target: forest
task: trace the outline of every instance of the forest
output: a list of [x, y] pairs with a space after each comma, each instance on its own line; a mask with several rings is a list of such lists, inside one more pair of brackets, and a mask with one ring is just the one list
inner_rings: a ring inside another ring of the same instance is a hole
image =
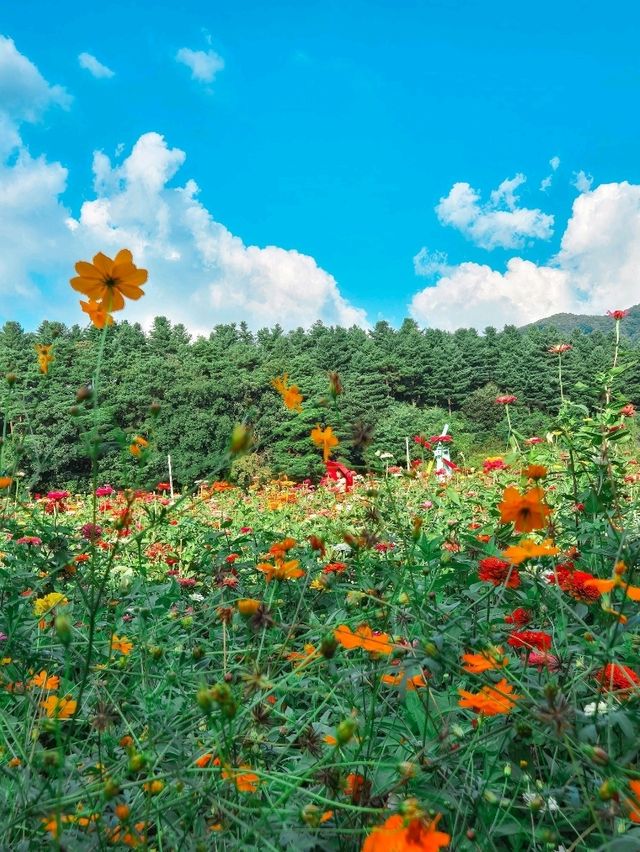
[[[324, 464], [309, 439], [310, 429], [329, 418], [341, 442], [337, 458], [357, 470], [381, 471], [388, 464], [405, 464], [405, 437], [410, 437], [412, 458], [419, 458], [422, 451], [413, 436], [438, 433], [446, 421], [454, 438], [452, 457], [458, 464], [469, 467], [488, 454], [503, 452], [507, 436], [504, 407], [495, 403], [496, 396], [509, 393], [518, 399], [509, 409], [514, 430], [524, 438], [545, 433], [560, 404], [559, 357], [564, 394], [574, 402], [594, 405], [593, 379], [610, 365], [615, 341], [613, 320], [606, 330], [584, 331], [574, 323], [571, 331], [548, 325], [448, 332], [421, 328], [409, 318], [397, 329], [381, 321], [373, 329], [328, 327], [319, 322], [307, 330], [285, 331], [279, 327], [252, 332], [245, 324], [217, 325], [207, 338], [192, 339], [185, 328], [159, 316], [146, 334], [138, 323], [118, 322], [106, 339], [101, 376], [99, 475], [105, 481], [121, 484], [130, 459], [128, 450], [133, 436], [143, 435], [150, 445], [144, 473], [146, 486], [167, 478], [167, 455], [171, 455], [174, 481], [179, 489], [209, 476], [236, 423], [250, 426], [254, 452], [236, 460], [227, 477], [241, 485], [283, 474], [294, 480], [320, 477]], [[100, 330], [45, 321], [35, 333], [24, 331], [17, 322], [7, 322], [0, 331], [0, 369], [6, 377], [0, 399], [20, 474], [29, 490], [62, 487], [79, 490], [87, 486], [91, 467], [82, 437], [92, 404], [91, 376], [101, 338]], [[285, 372], [305, 398], [304, 410], [293, 418], [286, 413], [271, 380]], [[640, 343], [623, 321], [619, 363], [633, 363]], [[625, 396], [640, 404], [640, 372], [635, 365], [624, 374]], [[50, 346], [46, 372], [40, 371], [35, 346]], [[559, 343], [571, 347], [560, 355], [550, 350]], [[341, 397], [336, 405], [336, 380]]]

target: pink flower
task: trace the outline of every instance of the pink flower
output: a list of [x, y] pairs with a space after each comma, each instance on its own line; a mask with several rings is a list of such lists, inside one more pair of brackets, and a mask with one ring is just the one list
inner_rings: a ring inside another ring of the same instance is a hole
[[550, 672], [558, 671], [560, 667], [559, 659], [555, 656], [544, 651], [531, 651], [528, 656], [528, 665], [538, 667], [538, 669], [547, 668]]
[[184, 588], [188, 588], [192, 587], [196, 585], [196, 581], [194, 578], [180, 577], [177, 581], [180, 586]]
[[253, 528], [248, 526], [243, 526], [245, 527], [241, 527], [240, 532], [244, 534], [251, 533], [253, 530]]
[[19, 544], [23, 544], [31, 546], [38, 546], [42, 544], [42, 539], [36, 536], [25, 536], [18, 539], [16, 543]]
[[543, 443], [543, 439], [539, 437], [535, 436], [530, 438], [526, 439], [524, 443], [530, 446], [531, 446]]
[[70, 495], [68, 491], [58, 490], [48, 492], [47, 497], [48, 500], [56, 502], [61, 501], [69, 497]]
[[100, 497], [104, 497], [109, 496], [115, 492], [111, 485], [106, 484], [106, 485], [101, 486], [96, 489], [96, 496]]

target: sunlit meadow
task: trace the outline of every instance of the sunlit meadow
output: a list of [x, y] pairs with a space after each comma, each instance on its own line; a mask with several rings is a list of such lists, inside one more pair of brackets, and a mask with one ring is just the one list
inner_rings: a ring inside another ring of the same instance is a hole
[[[594, 409], [572, 403], [561, 373], [570, 346], [559, 342], [548, 354], [558, 364], [559, 413], [548, 435], [523, 435], [512, 428], [513, 394], [496, 397], [510, 436], [503, 452], [470, 469], [456, 454], [455, 434], [412, 435], [405, 466], [353, 471], [340, 464], [340, 440], [332, 423], [344, 390], [338, 372], [327, 374], [325, 417], [307, 438], [328, 471], [323, 478], [234, 484], [234, 467], [254, 451], [251, 422], [238, 423], [207, 480], [181, 489], [149, 478], [149, 461], [155, 451], [153, 430], [141, 430], [121, 443], [127, 481], [104, 483], [97, 475], [110, 402], [100, 387], [104, 345], [127, 301], [143, 297], [148, 277], [125, 248], [112, 259], [102, 254], [77, 264], [72, 282], [86, 319], [101, 331], [92, 374], [68, 406], [80, 446], [91, 463], [92, 483], [87, 493], [29, 493], [18, 474], [27, 448], [14, 424], [30, 422], [20, 374], [7, 374], [2, 391], [0, 621], [0, 818], [3, 849], [304, 850], [632, 850], [640, 848], [640, 744], [638, 469], [632, 407], [623, 393], [628, 364], [617, 347], [624, 311], [610, 312], [617, 343], [610, 368], [594, 378]], [[309, 399], [293, 374], [273, 375], [272, 392], [281, 396], [282, 418], [300, 418]], [[43, 382], [56, 367], [56, 343], [39, 343], [34, 354]], [[353, 440], [366, 444], [372, 436], [355, 428]], [[161, 408], [149, 399], [152, 419]]]

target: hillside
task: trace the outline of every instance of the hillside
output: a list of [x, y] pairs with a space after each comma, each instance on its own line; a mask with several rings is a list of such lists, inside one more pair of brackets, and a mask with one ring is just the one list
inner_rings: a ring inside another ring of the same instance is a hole
[[[586, 333], [601, 332], [607, 333], [611, 331], [612, 323], [611, 318], [606, 315], [586, 315], [567, 313], [559, 313], [521, 327], [522, 329], [539, 328], [549, 328], [553, 327], [569, 334], [574, 330], [578, 329]], [[621, 334], [634, 342], [640, 340], [640, 304], [630, 308], [629, 314], [621, 325]]]

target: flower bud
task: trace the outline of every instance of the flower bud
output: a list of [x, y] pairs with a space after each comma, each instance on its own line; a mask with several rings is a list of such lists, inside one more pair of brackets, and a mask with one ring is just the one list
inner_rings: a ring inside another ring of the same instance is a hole
[[331, 659], [335, 654], [338, 644], [333, 633], [328, 633], [323, 636], [320, 645], [320, 654], [326, 659]]
[[104, 784], [103, 790], [105, 798], [109, 800], [113, 798], [118, 795], [120, 791], [120, 787], [117, 782], [110, 778], [108, 778]]
[[61, 643], [66, 647], [70, 646], [71, 640], [71, 623], [67, 616], [63, 615], [56, 615], [54, 622], [56, 633]]
[[336, 738], [338, 745], [345, 745], [351, 740], [354, 735], [357, 728], [357, 724], [354, 718], [348, 718], [339, 723], [336, 729]]

